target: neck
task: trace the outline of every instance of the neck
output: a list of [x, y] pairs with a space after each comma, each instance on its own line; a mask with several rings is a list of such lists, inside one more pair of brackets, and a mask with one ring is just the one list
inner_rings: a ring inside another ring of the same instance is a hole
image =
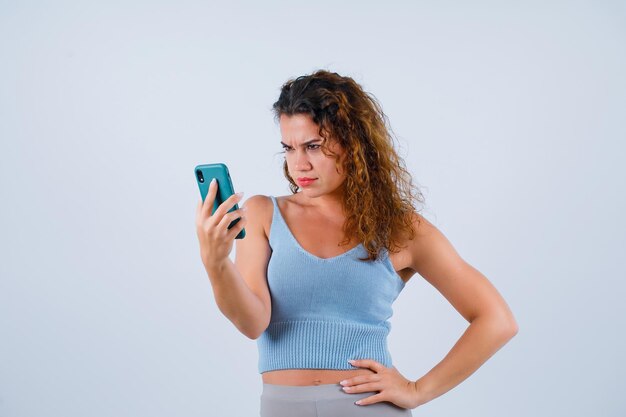
[[301, 204], [308, 207], [325, 214], [336, 213], [344, 214], [342, 195], [342, 191], [338, 190], [337, 192], [315, 196], [308, 196], [306, 193], [301, 191], [297, 193], [299, 195]]

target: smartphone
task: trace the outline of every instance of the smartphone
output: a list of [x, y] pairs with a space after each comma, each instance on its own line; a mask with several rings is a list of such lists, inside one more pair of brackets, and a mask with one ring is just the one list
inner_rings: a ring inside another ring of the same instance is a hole
[[[213, 206], [211, 212], [212, 216], [219, 206], [221, 204], [234, 193], [234, 189], [228, 168], [225, 164], [220, 163], [206, 164], [198, 165], [194, 168], [197, 183], [199, 187], [203, 203], [208, 192], [211, 179], [215, 178], [217, 183], [218, 188]], [[245, 237], [245, 229], [242, 229], [235, 239], [241, 239]], [[240, 221], [239, 217], [231, 222], [227, 229], [230, 229]], [[228, 212], [240, 209], [236, 203]]]

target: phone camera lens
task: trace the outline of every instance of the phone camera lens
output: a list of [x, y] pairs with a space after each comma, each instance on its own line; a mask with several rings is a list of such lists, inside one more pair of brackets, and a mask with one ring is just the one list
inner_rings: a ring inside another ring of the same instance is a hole
[[204, 183], [204, 178], [202, 172], [203, 171], [197, 170], [196, 172], [198, 179], [198, 180], [200, 183]]

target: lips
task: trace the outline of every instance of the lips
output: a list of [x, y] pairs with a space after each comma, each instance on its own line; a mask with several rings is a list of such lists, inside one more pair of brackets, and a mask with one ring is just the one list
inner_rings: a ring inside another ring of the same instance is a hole
[[314, 180], [315, 182], [316, 178], [311, 178], [304, 177], [300, 178], [297, 178], [297, 181], [299, 185], [305, 186], [311, 184]]

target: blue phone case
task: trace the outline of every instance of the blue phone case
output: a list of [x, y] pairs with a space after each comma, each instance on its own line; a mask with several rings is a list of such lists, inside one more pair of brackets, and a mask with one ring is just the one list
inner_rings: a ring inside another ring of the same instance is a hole
[[[194, 169], [196, 180], [198, 184], [203, 202], [204, 202], [208, 191], [211, 180], [215, 178], [217, 182], [218, 188], [213, 206], [211, 212], [212, 216], [219, 206], [221, 204], [234, 193], [234, 189], [230, 175], [227, 166], [222, 163], [207, 164], [197, 165]], [[234, 239], [240, 239], [245, 237], [245, 227], [240, 232]], [[240, 217], [231, 222], [227, 229], [231, 229], [240, 219]], [[237, 202], [228, 212], [234, 211], [239, 209]]]

